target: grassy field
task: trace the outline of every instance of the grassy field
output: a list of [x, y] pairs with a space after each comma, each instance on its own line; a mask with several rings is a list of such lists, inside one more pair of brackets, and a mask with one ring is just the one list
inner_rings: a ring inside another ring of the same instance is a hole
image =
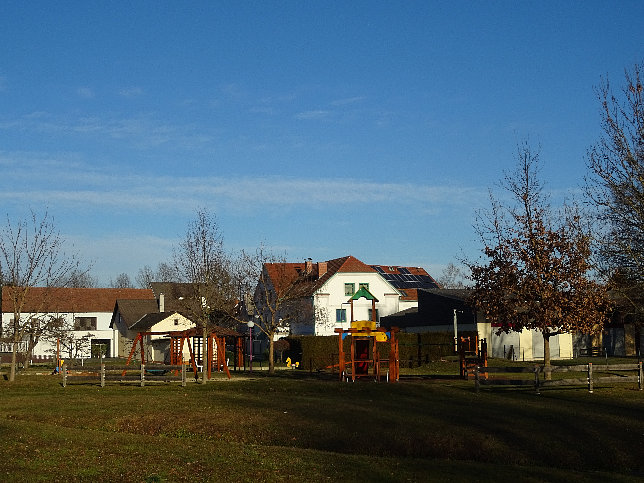
[[[472, 383], [448, 378], [407, 379], [396, 385], [363, 381], [355, 384], [310, 378], [305, 371], [280, 371], [277, 376], [234, 374], [231, 381], [218, 377], [209, 384], [134, 386], [61, 385], [59, 376], [37, 375], [37, 367], [22, 375], [12, 385], [0, 377], [0, 481], [306, 481], [530, 481], [631, 481], [644, 479], [644, 395], [632, 384], [611, 388], [597, 387], [593, 395], [583, 388], [546, 389], [537, 397], [530, 389], [487, 389], [476, 395]], [[427, 372], [436, 374], [441, 367], [432, 366]], [[447, 364], [445, 373], [453, 372], [453, 367]]]

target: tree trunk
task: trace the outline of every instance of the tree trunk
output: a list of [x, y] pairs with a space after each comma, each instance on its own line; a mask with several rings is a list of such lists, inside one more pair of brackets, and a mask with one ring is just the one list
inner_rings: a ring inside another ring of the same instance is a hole
[[9, 381], [12, 382], [15, 380], [16, 371], [17, 355], [17, 347], [18, 343], [14, 340], [12, 346], [12, 356], [10, 370]]
[[203, 327], [202, 351], [202, 378], [201, 383], [204, 384], [207, 382], [208, 378], [207, 370], [209, 353], [208, 355], [208, 330], [206, 326]]
[[552, 380], [552, 375], [550, 371], [551, 367], [550, 360], [550, 333], [544, 331], [543, 335], [544, 341], [544, 360], [545, 380]]
[[269, 374], [274, 374], [275, 370], [274, 355], [274, 334], [270, 332], [269, 337], [269, 351], [268, 355], [269, 369]]

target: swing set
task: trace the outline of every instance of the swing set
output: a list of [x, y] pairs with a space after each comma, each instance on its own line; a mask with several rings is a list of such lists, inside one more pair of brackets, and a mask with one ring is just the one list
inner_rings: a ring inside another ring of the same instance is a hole
[[[148, 331], [138, 332], [127, 360], [126, 366], [130, 364], [138, 348], [140, 350], [141, 364], [146, 365], [146, 353], [144, 345], [144, 337], [155, 336], [168, 337], [170, 344], [170, 366], [180, 365], [185, 363], [191, 367], [194, 373], [195, 379], [197, 379], [200, 361], [204, 366], [204, 358], [202, 354], [202, 329], [192, 328], [181, 331]], [[230, 380], [231, 376], [225, 354], [226, 337], [235, 337], [235, 361], [243, 361], [243, 336], [229, 334], [224, 336], [224, 332], [231, 332], [220, 328], [213, 328], [207, 336], [207, 354], [211, 354], [206, 363], [207, 376], [210, 380], [213, 368], [218, 371], [224, 371]], [[187, 346], [190, 358], [184, 361], [184, 346]], [[158, 369], [163, 369], [163, 364], [157, 364]]]

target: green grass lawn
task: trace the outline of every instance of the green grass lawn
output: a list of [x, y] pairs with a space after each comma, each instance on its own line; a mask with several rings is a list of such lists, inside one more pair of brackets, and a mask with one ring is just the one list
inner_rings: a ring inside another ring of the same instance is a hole
[[219, 376], [207, 385], [190, 384], [184, 388], [175, 383], [140, 387], [133, 385], [72, 385], [62, 388], [59, 376], [37, 375], [34, 367], [12, 384], [0, 379], [0, 481], [334, 481], [597, 481], [631, 481], [644, 478], [644, 395], [631, 384], [612, 388], [596, 387], [594, 395], [581, 388], [549, 388], [536, 397], [530, 389], [487, 389], [476, 395], [472, 382], [449, 379], [413, 379], [394, 384], [368, 382], [346, 383], [312, 378], [304, 371], [280, 371], [274, 378], [260, 372], [234, 374], [231, 381]]

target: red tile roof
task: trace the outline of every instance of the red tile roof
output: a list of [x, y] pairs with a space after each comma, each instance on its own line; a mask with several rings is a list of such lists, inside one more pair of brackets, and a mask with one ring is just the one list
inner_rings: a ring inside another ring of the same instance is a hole
[[[93, 312], [107, 312], [112, 313], [117, 299], [155, 299], [154, 295], [151, 289], [115, 288], [89, 288], [33, 287], [28, 291], [26, 300], [21, 312], [48, 312], [52, 313]], [[2, 312], [7, 313], [13, 313], [13, 308], [12, 292], [17, 289], [12, 287], [2, 287]]]
[[[371, 273], [378, 272], [376, 268], [381, 269], [383, 274], [401, 274], [400, 269], [404, 268], [412, 275], [429, 277], [430, 281], [436, 283], [423, 267], [406, 267], [386, 265], [367, 265], [351, 255], [318, 263], [307, 262], [295, 263], [268, 263], [264, 266], [273, 284], [281, 289], [285, 289], [299, 277], [303, 277], [301, 281], [311, 283], [306, 292], [311, 295], [317, 290], [330, 278], [337, 273]], [[418, 299], [418, 288], [412, 288], [402, 287], [397, 289], [402, 293], [401, 300], [413, 301]], [[306, 268], [310, 270], [307, 278], [306, 274]]]
[[418, 289], [412, 288], [400, 288], [402, 289], [397, 289], [404, 294], [400, 298], [401, 300], [412, 301], [417, 301], [418, 299]]
[[[318, 263], [307, 262], [297, 263], [268, 263], [264, 265], [271, 281], [279, 289], [285, 289], [299, 277], [302, 277], [302, 282], [310, 283], [307, 293], [312, 294], [318, 289], [330, 278], [337, 273], [374, 273], [376, 270], [351, 255]], [[307, 277], [307, 267], [310, 271]]]

